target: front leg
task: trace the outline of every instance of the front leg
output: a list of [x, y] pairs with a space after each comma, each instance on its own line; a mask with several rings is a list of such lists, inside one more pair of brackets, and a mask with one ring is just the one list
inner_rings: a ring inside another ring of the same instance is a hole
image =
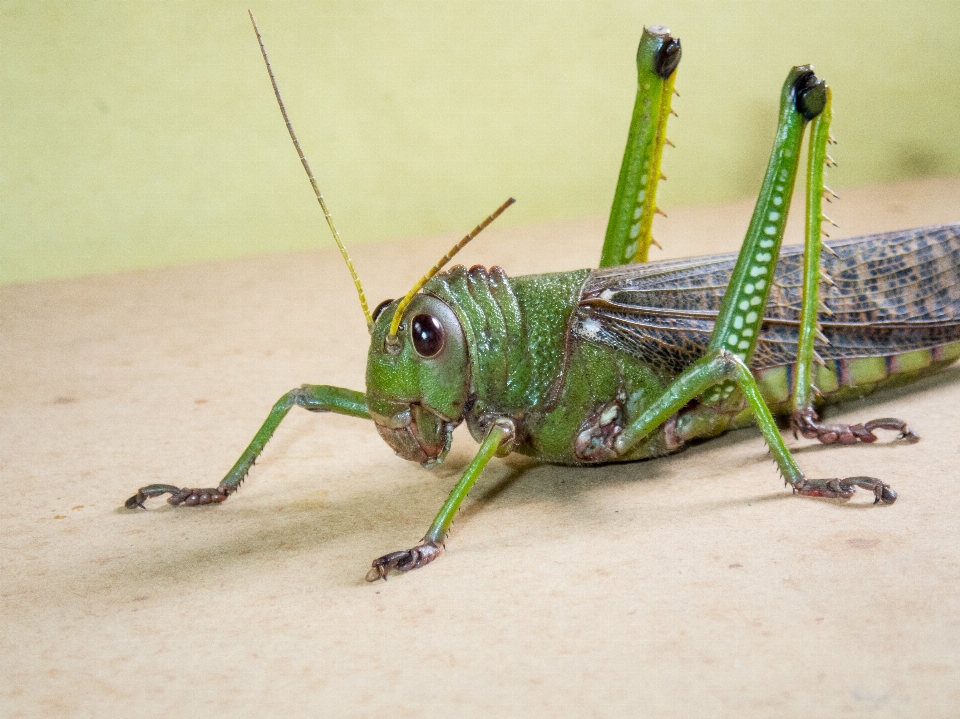
[[389, 553], [373, 561], [372, 566], [365, 579], [370, 582], [385, 579], [392, 570], [404, 572], [419, 568], [431, 562], [440, 554], [445, 537], [462, 502], [491, 458], [508, 450], [516, 435], [515, 423], [508, 418], [498, 418], [491, 423], [476, 456], [464, 473], [441, 508], [434, 521], [419, 544], [411, 549]]
[[749, 369], [738, 356], [721, 349], [713, 352], [690, 366], [653, 402], [642, 415], [625, 428], [614, 443], [614, 449], [621, 456], [627, 454], [631, 448], [692, 401], [712, 387], [735, 386], [745, 395], [764, 437], [785, 481], [799, 494], [812, 497], [851, 498], [857, 486], [872, 491], [876, 501], [891, 505], [897, 498], [896, 492], [880, 480], [870, 477], [819, 479], [808, 479], [796, 464], [785, 445], [775, 422]]
[[190, 506], [223, 502], [236, 491], [285, 416], [293, 406], [300, 406], [313, 412], [331, 412], [370, 419], [366, 406], [366, 398], [362, 392], [324, 385], [304, 385], [285, 394], [273, 407], [268, 417], [247, 448], [217, 487], [204, 489], [182, 488], [165, 484], [156, 484], [143, 487], [124, 503], [127, 508], [143, 507], [146, 499], [169, 493], [168, 503], [175, 505], [183, 504]]

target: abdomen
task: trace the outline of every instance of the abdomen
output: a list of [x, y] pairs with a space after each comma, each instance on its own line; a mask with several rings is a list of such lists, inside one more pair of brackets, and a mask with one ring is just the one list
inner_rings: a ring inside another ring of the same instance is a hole
[[[882, 356], [834, 359], [814, 368], [813, 383], [821, 396], [823, 405], [859, 398], [878, 390], [888, 389], [904, 385], [934, 373], [950, 365], [960, 357], [960, 341], [929, 348]], [[794, 387], [795, 363], [777, 367], [755, 370], [755, 377], [767, 403], [773, 413], [787, 415], [792, 409], [790, 402]]]

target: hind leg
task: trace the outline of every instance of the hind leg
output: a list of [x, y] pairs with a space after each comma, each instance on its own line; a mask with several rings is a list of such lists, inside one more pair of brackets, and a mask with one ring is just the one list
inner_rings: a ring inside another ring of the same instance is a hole
[[816, 439], [823, 443], [844, 445], [875, 442], [878, 438], [872, 431], [879, 429], [896, 431], [900, 440], [915, 442], [920, 439], [902, 419], [882, 418], [855, 424], [829, 424], [821, 422], [814, 408], [815, 387], [812, 380], [813, 364], [824, 364], [814, 347], [815, 338], [825, 343], [826, 339], [820, 332], [818, 318], [820, 311], [829, 315], [829, 309], [820, 302], [819, 287], [821, 279], [832, 283], [831, 278], [824, 274], [820, 261], [821, 251], [825, 247], [821, 238], [824, 217], [821, 202], [826, 190], [824, 184], [824, 168], [830, 161], [827, 150], [831, 117], [831, 94], [828, 88], [823, 111], [812, 121], [807, 172], [806, 225], [802, 305], [791, 418], [791, 427], [795, 436], [800, 435], [808, 439]]
[[680, 41], [670, 35], [669, 28], [652, 26], [644, 29], [637, 55], [638, 87], [632, 119], [615, 195], [612, 205], [599, 267], [606, 267], [647, 261], [650, 244], [655, 242], [652, 236], [653, 216], [659, 212], [656, 203], [657, 186], [661, 176], [660, 164], [664, 145], [668, 143], [665, 133], [681, 51]]

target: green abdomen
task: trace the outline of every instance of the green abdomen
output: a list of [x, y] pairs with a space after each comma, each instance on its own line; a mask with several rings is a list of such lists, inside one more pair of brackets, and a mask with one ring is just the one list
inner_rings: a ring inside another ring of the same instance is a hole
[[[813, 382], [825, 405], [860, 398], [875, 391], [901, 386], [941, 370], [960, 358], [960, 341], [925, 349], [915, 350], [893, 355], [829, 360], [814, 369]], [[794, 381], [795, 365], [791, 364], [754, 371], [757, 382], [773, 414], [789, 414]]]

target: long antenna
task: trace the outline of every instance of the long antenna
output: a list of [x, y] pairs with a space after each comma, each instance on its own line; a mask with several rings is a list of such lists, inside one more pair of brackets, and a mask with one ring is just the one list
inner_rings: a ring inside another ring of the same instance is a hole
[[386, 340], [388, 345], [397, 346], [397, 334], [403, 313], [406, 308], [420, 289], [434, 276], [467, 244], [491, 223], [511, 205], [516, 201], [511, 197], [505, 202], [492, 214], [471, 231], [443, 256], [440, 261], [429, 270], [400, 301], [394, 313]]
[[303, 152], [290, 120], [283, 101], [267, 54], [263, 40], [252, 11], [248, 9], [248, 13], [254, 28], [261, 51], [278, 104], [290, 136], [322, 210], [327, 223], [354, 282], [369, 331], [373, 331], [373, 320], [358, 275], [334, 225], [333, 220], [307, 160]]

